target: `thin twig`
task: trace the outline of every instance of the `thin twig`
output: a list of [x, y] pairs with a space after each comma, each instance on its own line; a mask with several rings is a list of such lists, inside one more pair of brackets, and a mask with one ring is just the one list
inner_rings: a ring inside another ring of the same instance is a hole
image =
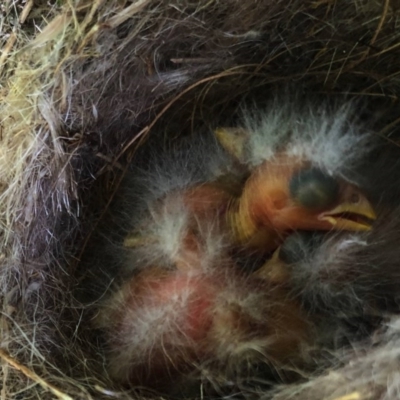
[[340, 398], [336, 398], [333, 400], [361, 400], [361, 396], [359, 392], [354, 392], [352, 393], [344, 396], [338, 397]]
[[191, 85], [181, 92], [170, 101], [157, 115], [150, 124], [139, 132], [122, 150], [117, 156], [116, 159], [117, 161], [138, 139], [138, 138], [149, 132], [153, 128], [156, 123], [173, 104], [187, 93], [196, 87], [207, 82], [232, 75], [236, 75], [244, 71], [235, 71], [229, 70], [220, 73], [200, 80]]
[[17, 36], [15, 32], [12, 32], [5, 45], [1, 50], [0, 63], [0, 74], [4, 68], [5, 62], [15, 43], [17, 38]]
[[[387, 134], [396, 126], [400, 124], [400, 117], [398, 118], [397, 118], [393, 121], [384, 127], [379, 133], [379, 134], [389, 140], [389, 138], [387, 138]], [[399, 146], [399, 144], [393, 141], [390, 142], [392, 142]]]
[[30, 12], [31, 11], [34, 4], [33, 0], [28, 0], [23, 9], [21, 13], [19, 18], [19, 22], [23, 25]]
[[62, 392], [57, 388], [51, 384], [47, 382], [30, 369], [27, 367], [19, 363], [4, 350], [0, 348], [0, 358], [7, 362], [10, 365], [16, 369], [24, 374], [24, 375], [38, 384], [43, 388], [52, 392], [58, 399], [63, 400], [73, 400], [73, 398], [66, 394]]
[[388, 13], [390, 2], [390, 0], [385, 0], [384, 4], [383, 5], [383, 10], [377, 27], [371, 40], [367, 49], [363, 52], [361, 57], [357, 60], [350, 64], [347, 70], [351, 69], [363, 62], [368, 56], [371, 48], [372, 48], [379, 35], [381, 31]]
[[378, 24], [377, 29], [376, 29], [373, 37], [370, 42], [370, 43], [371, 48], [374, 44], [379, 34], [382, 29], [383, 25], [388, 13], [390, 2], [390, 0], [385, 0], [381, 17]]

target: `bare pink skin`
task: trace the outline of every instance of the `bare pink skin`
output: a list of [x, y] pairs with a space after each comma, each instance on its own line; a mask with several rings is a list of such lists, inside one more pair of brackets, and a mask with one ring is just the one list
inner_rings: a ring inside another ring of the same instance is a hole
[[[235, 369], [242, 362], [260, 358], [277, 366], [292, 357], [296, 358], [301, 343], [307, 340], [309, 325], [298, 304], [288, 299], [286, 290], [280, 285], [272, 285], [257, 277], [243, 276], [235, 272], [234, 268], [228, 270], [222, 267], [218, 270], [208, 271], [168, 271], [154, 267], [143, 272], [135, 277], [122, 288], [123, 297], [107, 317], [108, 329], [118, 333], [109, 342], [112, 361], [114, 353], [119, 355], [111, 366], [111, 374], [122, 383], [128, 386], [147, 386], [164, 391], [173, 383], [190, 374], [200, 374], [199, 368], [203, 365]], [[143, 322], [148, 313], [161, 313], [161, 318], [150, 322]], [[145, 339], [136, 343], [131, 339], [142, 333]]]

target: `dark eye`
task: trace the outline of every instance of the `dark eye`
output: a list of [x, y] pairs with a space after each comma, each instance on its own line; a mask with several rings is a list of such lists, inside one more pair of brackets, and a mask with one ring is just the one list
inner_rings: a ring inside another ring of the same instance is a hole
[[339, 184], [334, 178], [316, 168], [311, 168], [297, 171], [292, 177], [289, 184], [290, 196], [299, 204], [308, 209], [315, 210], [327, 208], [334, 203], [338, 199], [339, 189]]

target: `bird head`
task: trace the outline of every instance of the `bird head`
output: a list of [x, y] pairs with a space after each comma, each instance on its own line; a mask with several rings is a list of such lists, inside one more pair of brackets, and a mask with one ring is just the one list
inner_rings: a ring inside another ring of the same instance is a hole
[[[231, 218], [231, 222], [236, 235], [244, 242], [260, 232], [266, 242], [271, 243], [275, 246], [287, 233], [298, 230], [334, 230], [363, 231], [371, 229], [372, 223], [376, 217], [374, 209], [366, 197], [358, 187], [342, 179], [335, 178], [322, 170], [287, 156], [283, 156], [263, 164], [256, 169], [248, 179]], [[278, 236], [277, 240], [270, 240], [273, 236]], [[264, 242], [258, 237], [259, 242]]]
[[278, 230], [343, 230], [357, 231], [362, 230], [370, 230], [372, 222], [376, 217], [372, 206], [360, 189], [353, 184], [332, 176], [318, 168], [300, 162], [292, 157], [287, 156], [264, 164], [257, 169], [250, 178], [242, 194], [244, 201], [257, 225], [266, 225], [271, 224]]
[[[248, 242], [255, 247], [262, 246], [265, 251], [266, 247], [276, 248], [288, 233], [299, 230], [320, 230], [325, 231], [334, 230], [363, 231], [371, 229], [372, 224], [376, 217], [373, 207], [360, 188], [340, 176], [340, 174], [334, 175], [324, 168], [323, 163], [315, 163], [306, 157], [301, 151], [291, 148], [289, 143], [289, 149], [276, 149], [273, 155], [258, 165], [250, 167], [249, 176], [240, 195], [234, 203], [228, 218], [234, 232], [240, 243]], [[253, 133], [235, 129], [224, 128], [216, 130], [216, 135], [222, 145], [242, 163], [246, 153], [246, 141]]]

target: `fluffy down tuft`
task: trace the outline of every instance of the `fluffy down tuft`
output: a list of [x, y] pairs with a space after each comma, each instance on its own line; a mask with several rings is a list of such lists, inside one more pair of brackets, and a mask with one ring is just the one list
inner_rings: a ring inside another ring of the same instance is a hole
[[311, 162], [313, 166], [317, 167], [333, 175], [349, 179], [349, 175], [357, 166], [361, 160], [367, 156], [373, 146], [370, 132], [360, 123], [356, 104], [346, 103], [340, 106], [318, 105], [312, 103], [302, 107], [298, 104], [303, 100], [299, 99], [297, 103], [293, 100], [288, 98], [279, 98], [274, 101], [261, 113], [245, 113], [244, 124], [251, 133], [248, 144], [246, 161], [253, 167], [273, 158], [277, 152], [282, 151], [289, 156], [297, 157]]

